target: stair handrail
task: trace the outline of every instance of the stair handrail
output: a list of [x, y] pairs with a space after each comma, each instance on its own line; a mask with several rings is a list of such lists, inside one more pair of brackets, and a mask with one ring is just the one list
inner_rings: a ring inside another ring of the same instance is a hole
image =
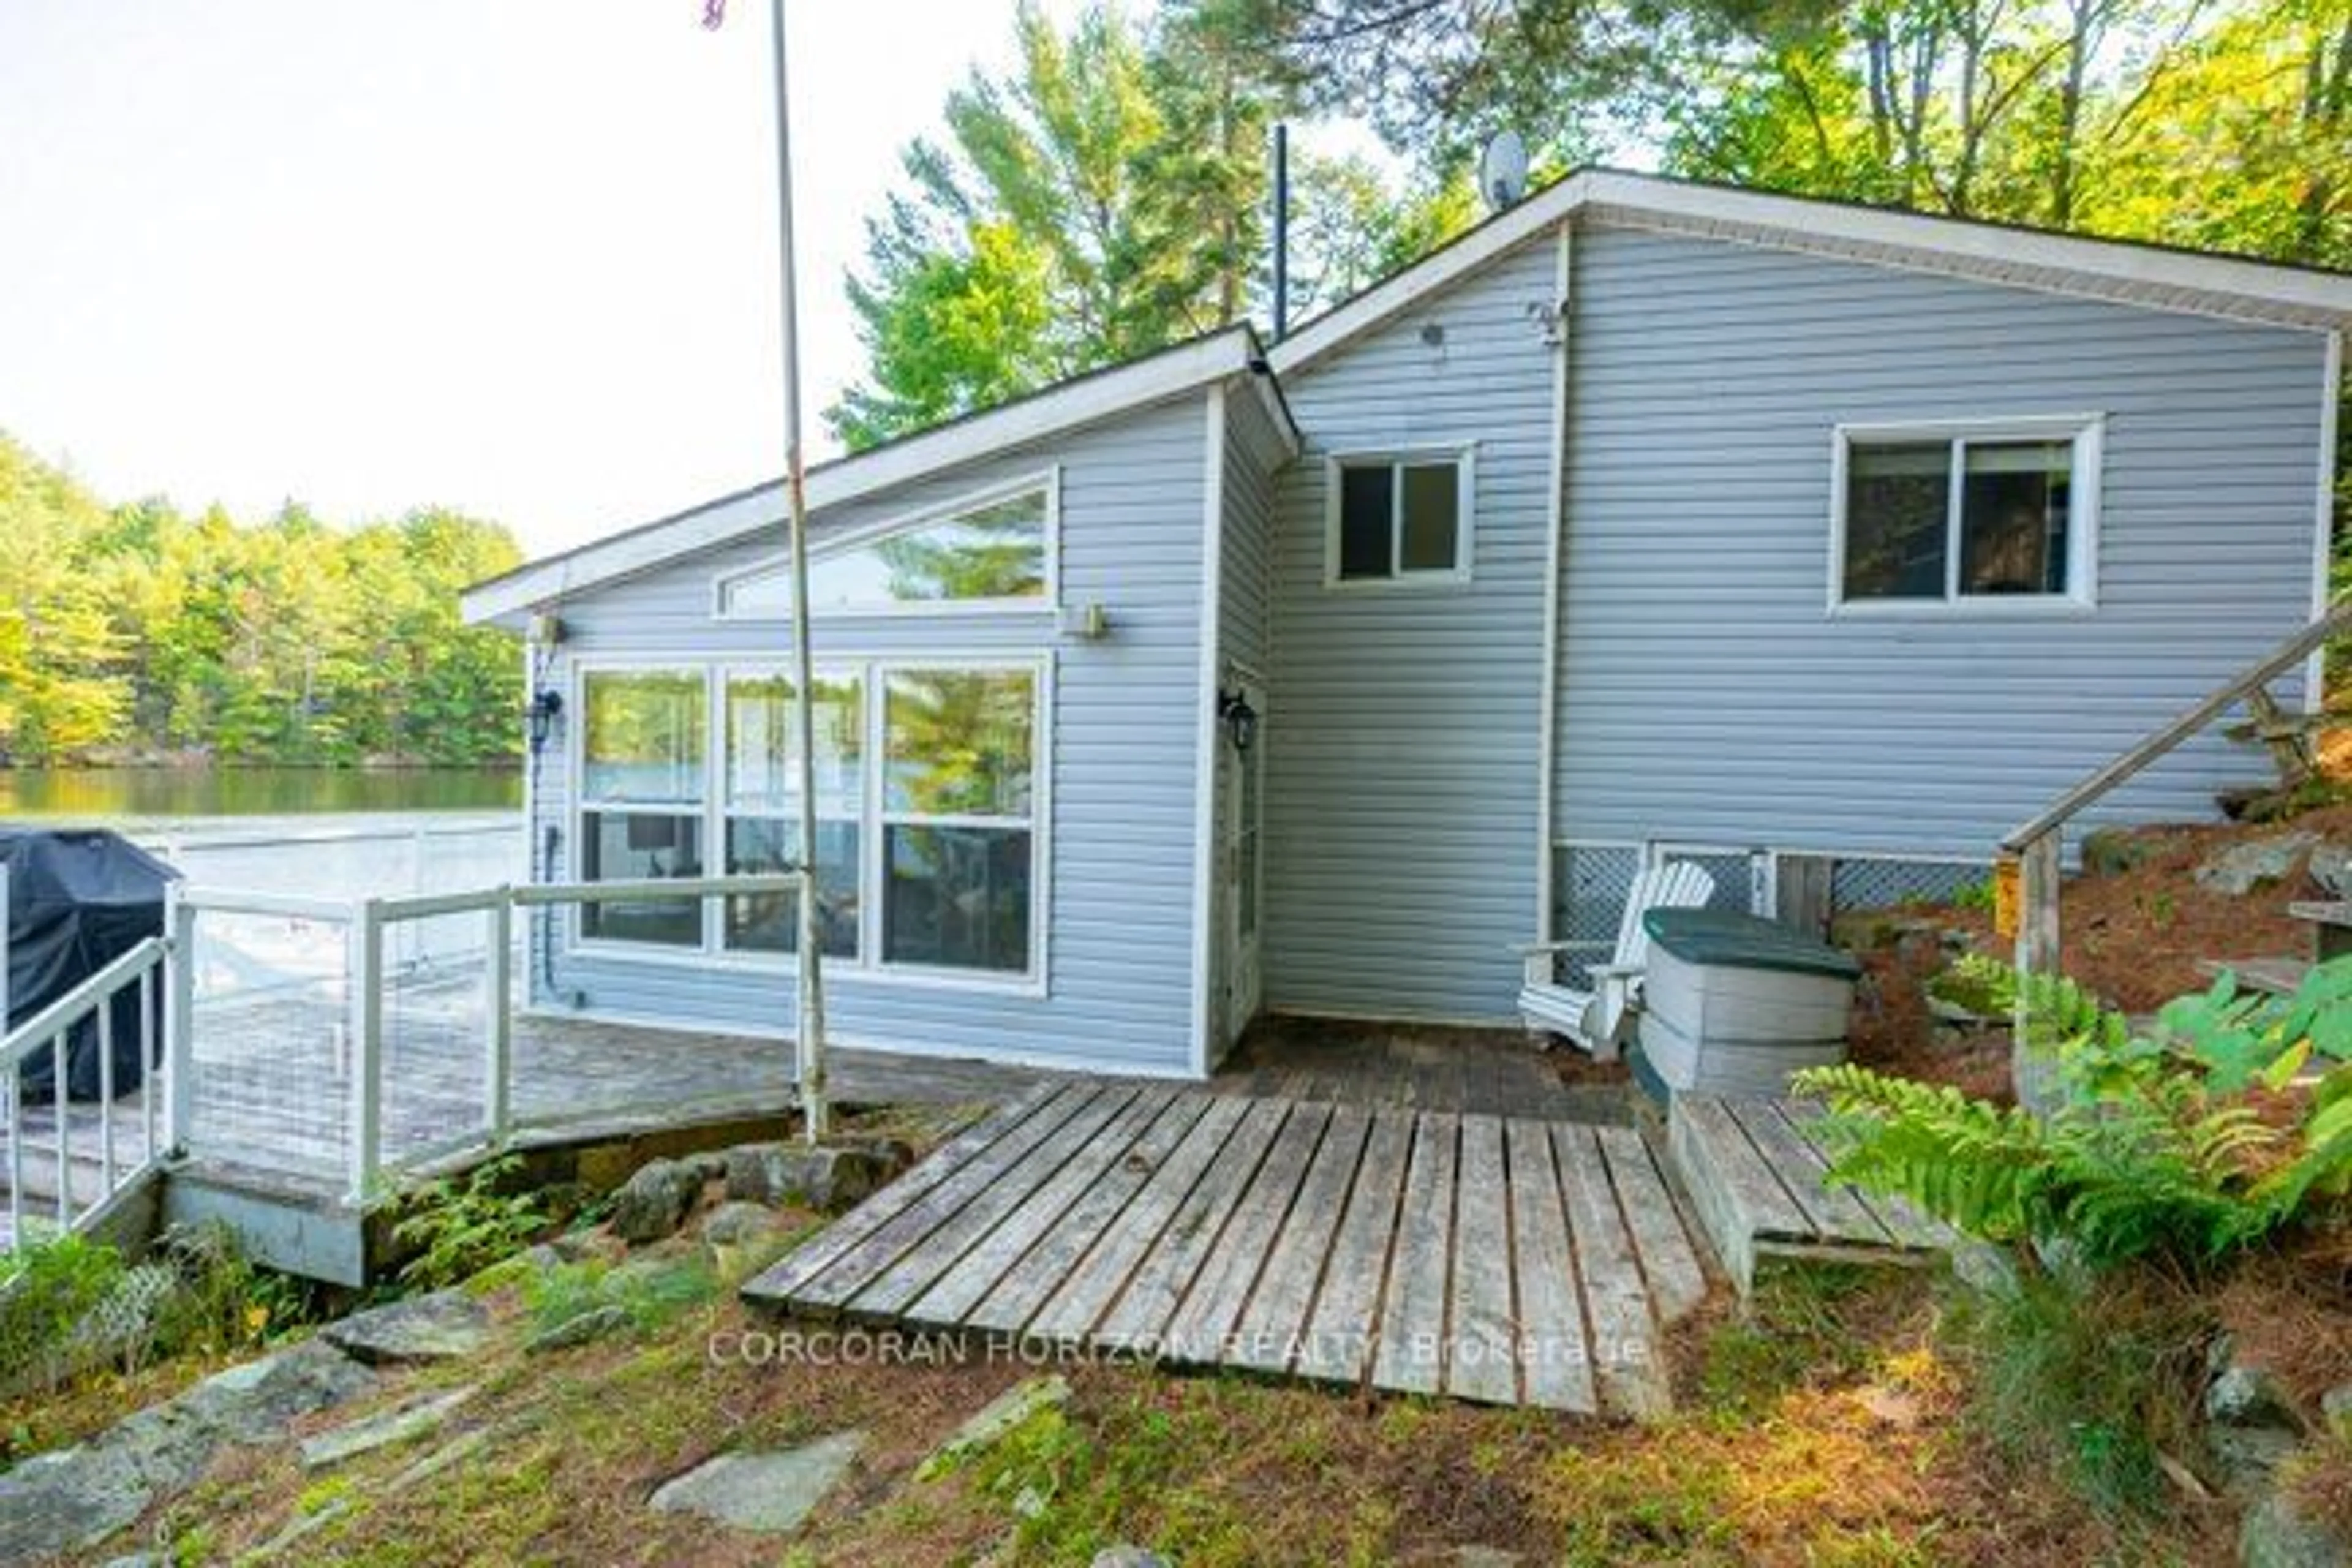
[[[26, 1235], [26, 1112], [28, 1109], [20, 1074], [24, 1067], [45, 1050], [51, 1056], [52, 1089], [58, 1120], [50, 1157], [56, 1175], [55, 1220], [59, 1231], [85, 1230], [97, 1224], [124, 1194], [158, 1166], [164, 1151], [159, 1133], [155, 1085], [144, 1078], [160, 1068], [172, 1082], [178, 1079], [177, 1058], [157, 1049], [157, 976], [174, 963], [174, 949], [163, 938], [147, 937], [121, 953], [22, 1024], [0, 1032], [0, 1138], [5, 1136], [6, 1245], [20, 1245]], [[70, 1145], [68, 1041], [73, 1031], [89, 1017], [96, 1020], [100, 1097], [99, 1191], [92, 1203], [77, 1209], [73, 1191], [73, 1152]], [[139, 1036], [143, 1089], [140, 1111], [145, 1132], [135, 1159], [117, 1159], [112, 1008], [117, 994], [136, 985], [140, 989]]]
[[2337, 603], [2186, 712], [2082, 780], [2042, 812], [2008, 833], [1999, 846], [2005, 854], [2020, 854], [2187, 741], [2245, 697], [2292, 668], [2332, 637], [2352, 632], [2352, 598]]

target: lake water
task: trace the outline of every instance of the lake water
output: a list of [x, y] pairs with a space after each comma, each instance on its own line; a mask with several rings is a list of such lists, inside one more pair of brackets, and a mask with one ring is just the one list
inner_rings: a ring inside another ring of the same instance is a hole
[[171, 861], [194, 884], [336, 900], [459, 890], [530, 879], [519, 816], [522, 777], [515, 771], [255, 769], [0, 770], [0, 823], [108, 826]]
[[279, 768], [0, 770], [0, 818], [63, 819], [110, 826], [196, 819], [361, 813], [423, 814], [519, 809], [523, 778], [519, 771], [465, 769], [349, 770]]

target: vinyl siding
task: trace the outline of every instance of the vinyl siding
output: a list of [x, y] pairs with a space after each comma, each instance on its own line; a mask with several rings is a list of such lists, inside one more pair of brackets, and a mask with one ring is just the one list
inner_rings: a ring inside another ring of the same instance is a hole
[[1280, 466], [1279, 437], [1259, 401], [1244, 386], [1236, 386], [1225, 399], [1226, 423], [1223, 470], [1223, 535], [1220, 601], [1220, 654], [1224, 664], [1242, 666], [1264, 678], [1270, 672], [1274, 661], [1272, 572], [1276, 471]]
[[[1606, 228], [1580, 231], [1576, 240], [1556, 805], [1561, 837], [1696, 840], [1739, 846], [1986, 858], [2002, 834], [2287, 636], [2310, 616], [2324, 349], [2321, 337], [1658, 233]], [[1901, 619], [1827, 614], [1833, 426], [2035, 414], [2106, 416], [2095, 613], [2045, 616], [1953, 613]], [[2260, 753], [2210, 731], [2123, 790], [2087, 822], [2206, 818], [2217, 787], [2266, 775]], [[2300, 700], [2298, 679], [2275, 689]]]
[[[1104, 603], [1113, 629], [1098, 643], [1058, 637], [1050, 613], [848, 618], [816, 623], [814, 657], [1042, 655], [1052, 661], [1050, 866], [1034, 895], [1048, 898], [1046, 995], [909, 983], [833, 963], [826, 969], [829, 1029], [840, 1043], [1171, 1074], [1189, 1068], [1195, 695], [1198, 685], [1205, 431], [1202, 399], [1195, 395], [1153, 406], [1042, 446], [1010, 452], [814, 519], [817, 536], [894, 518], [1056, 463], [1060, 469], [1060, 582], [1064, 604]], [[778, 554], [774, 538], [702, 552], [555, 605], [568, 628], [562, 679], [594, 661], [787, 658], [789, 626], [714, 621], [711, 582], [719, 574]], [[534, 972], [534, 995], [559, 1009], [577, 992], [595, 1014], [789, 1034], [794, 985], [789, 962], [762, 966], [572, 952], [559, 931], [548, 951], [552, 983]], [[574, 871], [568, 733], [548, 748], [536, 826], [557, 825], [565, 838], [552, 878]]]
[[[1507, 1016], [1519, 973], [1510, 944], [1529, 940], [1535, 914], [1538, 728], [1553, 359], [1528, 309], [1554, 297], [1555, 242], [1548, 237], [1518, 248], [1406, 317], [1365, 337], [1285, 384], [1307, 449], [1278, 476], [1271, 717], [1266, 728], [1268, 805], [1267, 1005], [1276, 1010], [1492, 1021]], [[1475, 446], [1473, 579], [1459, 586], [1332, 589], [1325, 584], [1326, 456], [1357, 449]], [[1424, 326], [1443, 329], [1441, 344], [1423, 342]]]

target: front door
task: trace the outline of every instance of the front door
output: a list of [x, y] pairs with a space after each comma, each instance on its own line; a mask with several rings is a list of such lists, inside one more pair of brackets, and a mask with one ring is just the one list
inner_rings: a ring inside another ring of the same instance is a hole
[[1263, 882], [1264, 759], [1265, 754], [1266, 698], [1260, 685], [1244, 679], [1239, 690], [1256, 717], [1247, 749], [1238, 744], [1233, 724], [1220, 724], [1218, 780], [1222, 1009], [1216, 1040], [1220, 1056], [1235, 1041], [1258, 1011], [1262, 1002], [1261, 926]]

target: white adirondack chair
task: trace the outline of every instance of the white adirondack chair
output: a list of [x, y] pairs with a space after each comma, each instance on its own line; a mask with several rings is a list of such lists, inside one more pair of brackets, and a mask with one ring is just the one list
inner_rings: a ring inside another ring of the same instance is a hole
[[1703, 868], [1686, 861], [1671, 861], [1643, 868], [1633, 880], [1613, 952], [1608, 962], [1586, 966], [1589, 985], [1582, 988], [1560, 983], [1556, 975], [1560, 952], [1598, 944], [1558, 941], [1523, 947], [1526, 968], [1518, 1005], [1529, 1031], [1562, 1035], [1591, 1054], [1596, 1060], [1614, 1060], [1638, 1005], [1640, 984], [1650, 940], [1642, 917], [1650, 908], [1702, 907], [1714, 896], [1715, 879]]

